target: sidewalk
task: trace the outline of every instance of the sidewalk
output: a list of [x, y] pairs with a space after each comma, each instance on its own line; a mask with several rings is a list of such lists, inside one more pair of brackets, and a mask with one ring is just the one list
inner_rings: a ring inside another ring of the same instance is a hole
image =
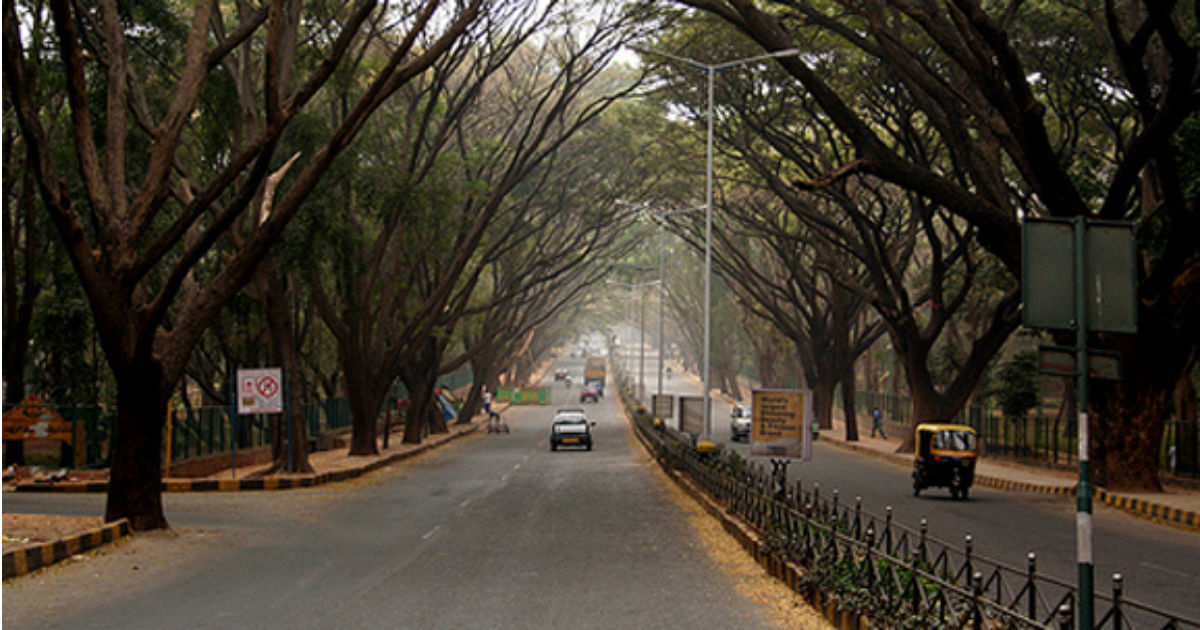
[[[232, 468], [225, 468], [211, 475], [195, 478], [166, 477], [162, 479], [162, 491], [167, 492], [278, 490], [316, 486], [355, 478], [393, 463], [421, 454], [486, 426], [486, 416], [478, 415], [470, 421], [451, 424], [447, 433], [429, 435], [419, 444], [404, 444], [401, 428], [394, 429], [389, 438], [389, 448], [383, 449], [382, 436], [377, 439], [378, 454], [370, 456], [350, 456], [346, 447], [310, 453], [308, 459], [314, 473], [296, 473], [276, 472], [269, 475], [262, 474], [272, 465], [268, 463], [238, 467], [235, 478]], [[107, 480], [79, 481], [64, 480], [53, 482], [25, 481], [7, 485], [5, 491], [26, 492], [102, 493], [107, 491]]]

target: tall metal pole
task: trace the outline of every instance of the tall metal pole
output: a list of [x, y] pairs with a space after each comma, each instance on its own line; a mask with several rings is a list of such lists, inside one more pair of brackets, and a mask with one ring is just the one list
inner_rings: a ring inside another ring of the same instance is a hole
[[638, 402], [644, 404], [644, 370], [645, 348], [645, 295], [644, 286], [638, 288], [640, 295], [639, 301], [640, 305], [640, 320], [639, 327], [640, 331], [639, 346], [639, 365], [638, 388]]
[[711, 287], [712, 265], [712, 230], [714, 91], [715, 72], [735, 66], [766, 59], [795, 56], [801, 54], [801, 50], [793, 48], [774, 51], [766, 54], [734, 60], [719, 64], [709, 64], [685, 57], [660, 51], [638, 48], [633, 48], [640, 52], [657, 55], [685, 63], [706, 72], [708, 101], [707, 125], [705, 251], [705, 283], [703, 369], [703, 439], [711, 447], [711, 336]]
[[708, 97], [707, 120], [706, 185], [705, 254], [704, 329], [703, 364], [703, 439], [708, 440], [712, 435], [711, 399], [711, 301], [712, 265], [713, 163], [714, 121], [714, 80], [716, 68], [710, 65], [707, 69], [707, 93]]
[[658, 360], [657, 393], [660, 398], [663, 393], [664, 357], [664, 305], [665, 299], [664, 266], [665, 259], [663, 238], [665, 231], [660, 224], [659, 241], [660, 260], [659, 263], [659, 319], [658, 342]]
[[1082, 630], [1092, 630], [1094, 619], [1094, 579], [1092, 502], [1090, 482], [1088, 391], [1087, 313], [1086, 224], [1084, 217], [1075, 217], [1073, 223], [1075, 242], [1075, 276], [1077, 404], [1079, 478], [1077, 496], [1077, 551], [1079, 603], [1078, 628]]

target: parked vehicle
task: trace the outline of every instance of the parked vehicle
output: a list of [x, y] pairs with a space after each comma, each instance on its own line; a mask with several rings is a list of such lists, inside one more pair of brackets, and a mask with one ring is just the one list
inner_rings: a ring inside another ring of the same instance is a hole
[[752, 427], [752, 414], [750, 408], [736, 403], [731, 410], [731, 422], [730, 426], [731, 438], [734, 442], [743, 439], [749, 441]]
[[580, 403], [589, 402], [598, 402], [601, 395], [601, 390], [599, 385], [595, 383], [586, 383], [580, 390]]
[[913, 494], [918, 497], [921, 490], [928, 487], [948, 487], [953, 499], [966, 499], [973, 481], [975, 468], [979, 453], [979, 442], [975, 430], [969, 426], [946, 424], [923, 423], [916, 426], [916, 445], [913, 478]]
[[593, 446], [592, 428], [596, 422], [589, 421], [583, 409], [568, 408], [559, 410], [556, 414], [552, 424], [550, 440], [551, 451], [557, 451], [560, 446], [579, 446], [591, 451]]

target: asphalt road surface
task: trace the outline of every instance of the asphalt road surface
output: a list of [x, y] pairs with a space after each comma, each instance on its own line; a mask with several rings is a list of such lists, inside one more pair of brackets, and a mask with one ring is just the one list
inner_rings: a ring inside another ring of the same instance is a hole
[[[166, 494], [166, 515], [178, 533], [139, 534], [134, 540], [85, 559], [4, 584], [3, 628], [190, 628], [638, 628], [776, 628], [764, 605], [739, 591], [699, 540], [687, 517], [618, 416], [611, 396], [586, 408], [597, 423], [595, 450], [549, 451], [548, 430], [554, 407], [578, 405], [578, 388], [554, 388], [559, 406], [509, 409], [504, 416], [513, 431], [510, 435], [478, 435], [354, 482], [288, 492]], [[102, 496], [9, 494], [4, 497], [5, 512], [101, 514]]]
[[[830, 446], [817, 439], [812, 461], [789, 466], [790, 481], [801, 481], [807, 490], [818, 484], [823, 497], [838, 489], [841, 503], [852, 504], [860, 496], [864, 510], [882, 516], [889, 505], [893, 508], [895, 521], [916, 528], [922, 518], [928, 519], [930, 535], [962, 547], [965, 535], [972, 535], [977, 554], [1023, 570], [1028, 552], [1036, 552], [1039, 571], [1073, 585], [1076, 581], [1075, 501], [1041, 494], [1001, 491], [975, 486], [968, 501], [953, 501], [945, 489], [929, 489], [920, 498], [911, 496], [911, 469]], [[1122, 573], [1125, 597], [1195, 620], [1200, 618], [1200, 535], [1148, 522], [1096, 503], [1094, 541], [1097, 590], [1105, 594], [1111, 587], [1111, 575]], [[730, 441], [729, 405], [714, 397], [712, 439], [748, 457], [748, 444]], [[647, 396], [657, 392], [657, 349], [648, 347], [642, 368]], [[693, 379], [677, 374], [664, 382], [664, 393], [700, 395], [700, 385]], [[626, 373], [637, 379], [640, 358], [635, 348], [625, 348]]]

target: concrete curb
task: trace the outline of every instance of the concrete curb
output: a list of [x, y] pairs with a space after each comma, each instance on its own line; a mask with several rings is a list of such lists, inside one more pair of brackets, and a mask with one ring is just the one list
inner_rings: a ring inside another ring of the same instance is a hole
[[[1151, 501], [1126, 496], [1111, 492], [1103, 488], [1097, 488], [1094, 493], [1094, 498], [1114, 508], [1140, 518], [1194, 532], [1200, 533], [1200, 516], [1197, 512], [1170, 507]], [[976, 484], [998, 490], [1005, 491], [1048, 494], [1069, 497], [1076, 497], [1076, 485], [1046, 484], [1013, 481], [1005, 478], [977, 474], [975, 478]], [[911, 461], [907, 458], [852, 444], [830, 439], [826, 442], [837, 448], [878, 457], [882, 455], [885, 459], [902, 466], [908, 466]]]
[[[311, 487], [353, 479], [391, 464], [411, 458], [454, 441], [461, 437], [473, 434], [485, 423], [473, 423], [470, 428], [450, 434], [447, 438], [434, 442], [426, 442], [410, 450], [400, 452], [359, 467], [323, 473], [291, 477], [272, 477], [232, 480], [164, 480], [161, 487], [163, 492], [190, 492], [282, 490]], [[83, 482], [29, 483], [14, 486], [13, 490], [18, 492], [67, 493], [107, 493], [108, 481]]]
[[110, 544], [130, 535], [130, 526], [125, 518], [104, 526], [69, 538], [39, 544], [3, 553], [3, 579], [5, 580], [39, 570], [77, 554]]
[[1193, 511], [1170, 507], [1142, 499], [1120, 495], [1108, 491], [1103, 488], [1097, 488], [1094, 494], [1095, 498], [1112, 507], [1141, 518], [1156, 522], [1160, 522], [1185, 530], [1200, 533], [1200, 514]]

